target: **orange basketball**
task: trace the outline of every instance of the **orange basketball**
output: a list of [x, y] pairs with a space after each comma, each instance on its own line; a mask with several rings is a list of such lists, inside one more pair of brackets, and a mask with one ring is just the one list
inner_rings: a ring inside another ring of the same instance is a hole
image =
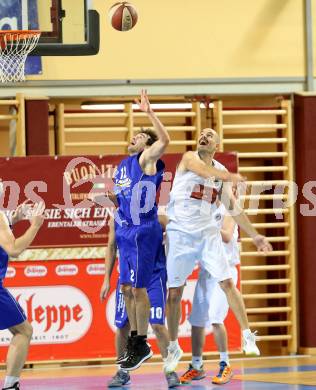
[[120, 2], [115, 4], [110, 8], [109, 12], [109, 16], [112, 27], [117, 30], [122, 31], [127, 31], [131, 29], [136, 25], [138, 18], [137, 12], [134, 6], [127, 2]]

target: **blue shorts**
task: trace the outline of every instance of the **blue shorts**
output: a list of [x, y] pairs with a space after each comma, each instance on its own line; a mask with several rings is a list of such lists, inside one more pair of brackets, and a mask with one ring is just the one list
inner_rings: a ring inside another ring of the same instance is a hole
[[142, 288], [149, 288], [154, 271], [164, 268], [166, 263], [165, 254], [163, 244], [163, 234], [161, 225], [157, 219], [153, 219], [145, 222], [138, 226], [130, 225], [119, 226], [116, 222], [115, 226], [116, 240], [119, 252], [120, 262], [120, 282], [123, 284], [132, 284], [133, 287]]
[[25, 314], [22, 308], [6, 288], [4, 288], [1, 281], [0, 282], [0, 330], [8, 329], [14, 326], [18, 325], [22, 323], [27, 319]]
[[[166, 287], [167, 281], [167, 276], [166, 269], [161, 269], [154, 272], [150, 285], [147, 289], [151, 307], [150, 310], [150, 316], [149, 320], [150, 324], [159, 324], [163, 325], [165, 322]], [[128, 321], [128, 317], [125, 304], [124, 297], [120, 289], [120, 280], [118, 280], [116, 292], [116, 301], [115, 324], [116, 328], [122, 328], [126, 325]]]

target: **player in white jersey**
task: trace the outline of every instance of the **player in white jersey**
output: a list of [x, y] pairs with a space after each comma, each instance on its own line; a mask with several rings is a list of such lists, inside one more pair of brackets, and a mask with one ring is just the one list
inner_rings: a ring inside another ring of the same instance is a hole
[[[192, 326], [191, 338], [192, 350], [192, 361], [187, 370], [180, 379], [181, 383], [188, 384], [193, 380], [200, 380], [206, 376], [203, 366], [202, 355], [205, 342], [205, 328], [210, 328], [214, 335], [214, 339], [218, 350], [220, 354], [219, 371], [218, 375], [212, 378], [212, 383], [217, 384], [224, 384], [229, 382], [233, 375], [229, 362], [227, 339], [227, 334], [224, 322], [228, 312], [229, 306], [225, 294], [219, 285], [218, 281], [208, 273], [205, 269], [201, 268], [195, 290], [192, 308], [189, 320]], [[218, 209], [214, 214], [214, 220], [221, 229], [221, 233], [226, 257], [228, 261], [233, 281], [237, 286], [238, 272], [236, 265], [240, 263], [240, 259], [238, 237], [238, 227], [232, 217], [228, 215], [225, 207], [221, 204]]]
[[192, 273], [196, 261], [217, 280], [225, 293], [230, 306], [234, 313], [243, 331], [243, 350], [248, 355], [256, 355], [260, 354], [255, 342], [255, 336], [250, 330], [243, 300], [232, 279], [230, 269], [224, 252], [220, 230], [214, 222], [212, 215], [217, 208], [216, 202], [220, 197], [225, 207], [229, 210], [236, 222], [252, 239], [258, 250], [264, 252], [271, 251], [272, 247], [266, 238], [257, 232], [242, 209], [237, 203], [232, 193], [231, 185], [241, 180], [240, 176], [232, 175], [219, 163], [213, 157], [219, 146], [219, 137], [213, 129], [203, 129], [198, 141], [198, 150], [194, 152], [186, 152], [183, 156], [176, 172], [167, 212], [170, 221], [167, 227], [167, 244], [168, 248], [167, 265], [169, 292], [167, 306], [167, 313], [168, 329], [171, 339], [168, 349], [168, 357], [165, 363], [165, 371], [173, 371], [182, 355], [182, 351], [178, 343], [178, 330], [180, 317], [181, 299], [187, 277]]

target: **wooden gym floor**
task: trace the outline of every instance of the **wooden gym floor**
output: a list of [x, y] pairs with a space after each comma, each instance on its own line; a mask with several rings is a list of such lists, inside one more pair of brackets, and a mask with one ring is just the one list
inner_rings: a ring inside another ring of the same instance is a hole
[[[316, 389], [316, 356], [298, 356], [296, 357], [275, 357], [232, 359], [231, 364], [235, 375], [230, 383], [222, 386], [221, 389], [232, 390], [280, 390], [305, 390]], [[52, 367], [28, 369], [24, 371], [21, 383], [22, 390], [92, 390], [105, 389], [108, 381], [117, 369], [115, 365], [57, 368]], [[147, 363], [131, 374], [132, 382], [128, 389], [142, 389], [159, 390], [167, 388], [166, 382], [161, 370], [161, 363]], [[200, 381], [196, 381], [191, 385], [182, 386], [182, 388], [200, 390], [214, 389], [219, 387], [211, 383], [210, 376], [217, 372], [217, 361], [205, 361], [204, 366], [207, 371], [207, 378]], [[178, 367], [178, 375], [182, 374], [186, 370], [188, 362], [181, 362]]]

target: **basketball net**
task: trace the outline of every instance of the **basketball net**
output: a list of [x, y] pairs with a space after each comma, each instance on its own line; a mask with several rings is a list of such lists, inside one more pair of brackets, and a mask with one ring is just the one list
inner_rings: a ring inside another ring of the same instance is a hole
[[25, 81], [25, 64], [28, 54], [34, 49], [38, 42], [41, 32], [36, 30], [2, 30], [0, 33], [0, 81], [3, 83]]

